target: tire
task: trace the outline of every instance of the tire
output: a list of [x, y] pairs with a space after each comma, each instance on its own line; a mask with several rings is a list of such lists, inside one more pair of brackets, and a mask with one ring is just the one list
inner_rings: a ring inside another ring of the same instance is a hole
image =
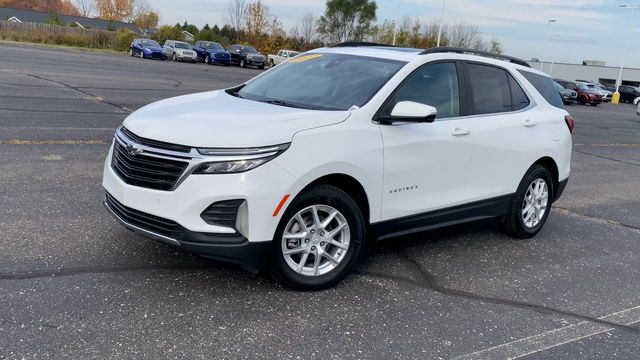
[[577, 102], [581, 105], [585, 105], [586, 103], [586, 98], [581, 96], [582, 97], [578, 97]]
[[130, 48], [129, 53], [129, 54], [132, 58], [134, 55], [134, 53], [132, 48]]
[[272, 59], [269, 60], [270, 67], [274, 67], [275, 65], [274, 60]]
[[239, 65], [241, 68], [245, 68], [246, 66], [245, 60], [241, 60], [239, 64]]
[[139, 56], [140, 56], [141, 59], [144, 59], [145, 58], [144, 53], [144, 51], [141, 51]]
[[[522, 239], [530, 238], [536, 235], [543, 227], [548, 217], [551, 207], [554, 191], [552, 176], [548, 169], [539, 165], [534, 165], [527, 171], [511, 201], [508, 212], [502, 220], [503, 230], [509, 235], [515, 238]], [[529, 204], [527, 199], [533, 199], [537, 205], [530, 209], [534, 212], [527, 211], [523, 217], [523, 212]], [[539, 189], [540, 195], [536, 195], [535, 190]], [[541, 218], [539, 213], [544, 209]], [[534, 187], [540, 184], [540, 188]]]
[[[325, 289], [338, 283], [349, 274], [362, 255], [364, 249], [365, 229], [365, 221], [361, 211], [356, 202], [347, 194], [338, 188], [327, 185], [321, 185], [312, 188], [299, 195], [290, 205], [280, 220], [273, 243], [270, 273], [275, 280], [292, 289], [308, 291]], [[322, 224], [331, 212], [338, 211], [326, 227], [315, 227], [313, 210]], [[321, 237], [334, 230], [339, 232], [332, 237], [333, 243]], [[284, 239], [285, 231], [290, 234], [300, 234], [300, 238]], [[304, 232], [298, 219], [301, 219], [310, 230]], [[287, 249], [300, 250], [293, 254], [284, 255]], [[319, 263], [316, 263], [316, 254], [328, 254], [334, 261], [322, 255], [318, 256]]]
[[598, 106], [598, 104], [596, 103], [591, 103], [590, 105], [594, 107]]
[[208, 54], [206, 57], [205, 55], [204, 63], [208, 64], [212, 64], [210, 62], [210, 58]]
[[173, 61], [176, 62], [178, 61], [177, 57], [175, 53], [173, 53], [172, 58]]

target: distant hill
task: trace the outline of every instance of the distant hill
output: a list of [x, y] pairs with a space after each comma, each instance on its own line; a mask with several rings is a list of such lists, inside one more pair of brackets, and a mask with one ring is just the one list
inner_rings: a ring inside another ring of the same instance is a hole
[[79, 15], [78, 9], [68, 0], [0, 0], [0, 7], [6, 7], [33, 10], [56, 13], [66, 15]]

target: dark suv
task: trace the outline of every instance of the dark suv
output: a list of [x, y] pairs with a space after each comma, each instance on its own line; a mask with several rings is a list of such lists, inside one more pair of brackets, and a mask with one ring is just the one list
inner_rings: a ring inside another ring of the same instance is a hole
[[255, 48], [251, 46], [237, 45], [231, 45], [227, 50], [231, 57], [231, 64], [238, 65], [243, 68], [247, 66], [254, 66], [260, 69], [264, 69], [266, 60], [265, 56], [259, 53]]
[[632, 104], [635, 99], [635, 98], [640, 97], [640, 92], [634, 87], [626, 85], [621, 85], [618, 90], [620, 94], [620, 102], [623, 103], [627, 102]]

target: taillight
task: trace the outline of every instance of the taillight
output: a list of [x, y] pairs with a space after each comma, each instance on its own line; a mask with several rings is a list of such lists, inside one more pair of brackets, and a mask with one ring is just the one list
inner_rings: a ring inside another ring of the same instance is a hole
[[571, 134], [575, 126], [575, 122], [574, 118], [570, 115], [566, 115], [565, 118], [565, 122], [568, 127]]

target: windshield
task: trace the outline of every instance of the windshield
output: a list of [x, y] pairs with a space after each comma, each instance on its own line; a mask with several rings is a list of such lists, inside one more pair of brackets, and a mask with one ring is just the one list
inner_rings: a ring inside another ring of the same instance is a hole
[[142, 46], [153, 47], [160, 47], [160, 46], [156, 41], [150, 40], [141, 40], [140, 43]]
[[203, 46], [207, 49], [222, 50], [224, 50], [222, 46], [220, 44], [216, 43], [208, 43]]
[[258, 51], [254, 48], [249, 46], [246, 46], [242, 47], [242, 50], [247, 53], [258, 53]]
[[341, 54], [306, 54], [293, 59], [288, 62], [278, 66], [259, 77], [247, 83], [237, 94], [242, 97], [258, 101], [275, 102], [280, 105], [323, 110], [347, 110], [355, 106], [360, 107], [367, 103], [388, 80], [407, 63], [399, 61]]
[[191, 46], [189, 44], [185, 43], [176, 42], [175, 44], [175, 48], [184, 49], [191, 49]]

